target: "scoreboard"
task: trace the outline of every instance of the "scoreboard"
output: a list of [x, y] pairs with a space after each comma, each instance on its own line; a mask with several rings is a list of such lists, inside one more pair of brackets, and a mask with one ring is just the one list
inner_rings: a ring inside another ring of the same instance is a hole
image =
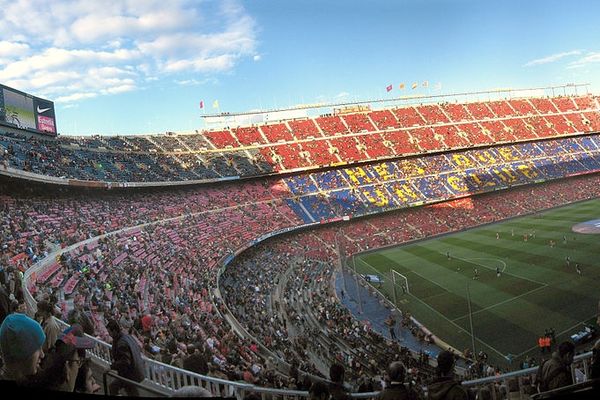
[[53, 136], [57, 135], [55, 111], [53, 102], [48, 100], [42, 99], [0, 84], [0, 124], [36, 132]]

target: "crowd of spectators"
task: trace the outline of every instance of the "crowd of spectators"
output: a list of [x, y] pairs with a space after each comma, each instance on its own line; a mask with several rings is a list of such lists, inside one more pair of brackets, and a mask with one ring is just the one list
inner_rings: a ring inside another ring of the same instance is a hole
[[[280, 122], [276, 131], [280, 133], [269, 139], [274, 129], [255, 126], [187, 134], [170, 134], [139, 136], [110, 136], [39, 138], [32, 134], [0, 133], [0, 164], [21, 170], [55, 177], [106, 182], [151, 182], [205, 180], [241, 176], [246, 177], [257, 176], [305, 167], [315, 167], [374, 160], [382, 154], [388, 157], [470, 148], [495, 143], [507, 143], [538, 138], [547, 138], [600, 131], [600, 117], [597, 101], [590, 96], [577, 96], [567, 99], [571, 106], [565, 106], [564, 98], [554, 98], [562, 104], [556, 107], [550, 99], [525, 99], [518, 101], [527, 107], [523, 113], [509, 104], [513, 101], [502, 101], [504, 106], [489, 108], [485, 103], [455, 104], [450, 111], [437, 104], [406, 107], [384, 111], [384, 120], [395, 120], [384, 123], [382, 128], [376, 128], [382, 113], [367, 114], [361, 113]], [[285, 142], [278, 141], [282, 134]]]

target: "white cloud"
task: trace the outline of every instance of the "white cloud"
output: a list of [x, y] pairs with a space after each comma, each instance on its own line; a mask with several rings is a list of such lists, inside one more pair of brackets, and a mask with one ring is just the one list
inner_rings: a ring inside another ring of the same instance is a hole
[[600, 63], [600, 52], [589, 52], [583, 57], [577, 60], [570, 63], [567, 67], [569, 69], [581, 68], [586, 67], [590, 64]]
[[536, 59], [528, 62], [523, 66], [527, 67], [546, 64], [555, 62], [567, 57], [573, 56], [582, 54], [580, 50], [574, 50], [572, 51], [564, 52], [553, 54], [544, 58]]
[[190, 0], [106, 0], [95, 2], [84, 0], [0, 0], [0, 64], [0, 81], [39, 95], [51, 95], [61, 102], [69, 102], [97, 96], [134, 90], [146, 82], [162, 79], [166, 75], [175, 75], [176, 81], [191, 84], [203, 83], [206, 75], [229, 71], [243, 58], [260, 59], [256, 51], [256, 23], [246, 12], [238, 0], [212, 0], [201, 2]]

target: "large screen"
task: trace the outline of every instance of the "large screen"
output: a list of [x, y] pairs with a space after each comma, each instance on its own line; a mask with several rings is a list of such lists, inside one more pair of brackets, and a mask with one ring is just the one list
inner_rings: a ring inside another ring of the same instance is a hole
[[22, 129], [32, 130], [37, 132], [55, 136], [57, 132], [54, 106], [53, 102], [39, 98], [33, 96], [2, 85], [0, 85], [0, 122], [6, 125], [13, 126]]

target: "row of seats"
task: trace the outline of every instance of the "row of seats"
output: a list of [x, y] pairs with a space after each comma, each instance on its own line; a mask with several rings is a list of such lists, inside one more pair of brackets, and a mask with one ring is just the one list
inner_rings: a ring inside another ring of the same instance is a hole
[[295, 197], [286, 201], [307, 223], [332, 218], [341, 215], [362, 215], [402, 207], [427, 203], [530, 183], [600, 170], [600, 135], [583, 137], [574, 137], [531, 143], [508, 145], [485, 149], [475, 149], [454, 153], [424, 156], [420, 158], [398, 160], [287, 177], [283, 179]]
[[27, 171], [57, 177], [84, 180], [118, 182], [145, 182], [211, 180], [223, 178], [256, 176], [307, 168], [335, 165], [449, 150], [600, 131], [600, 114], [597, 99], [589, 96], [574, 97], [534, 98], [459, 104], [443, 103], [343, 115], [331, 115], [310, 119], [285, 121], [274, 124], [203, 132], [193, 135], [177, 135], [173, 134], [133, 137], [61, 137], [52, 140], [7, 133], [0, 134], [0, 164]]

